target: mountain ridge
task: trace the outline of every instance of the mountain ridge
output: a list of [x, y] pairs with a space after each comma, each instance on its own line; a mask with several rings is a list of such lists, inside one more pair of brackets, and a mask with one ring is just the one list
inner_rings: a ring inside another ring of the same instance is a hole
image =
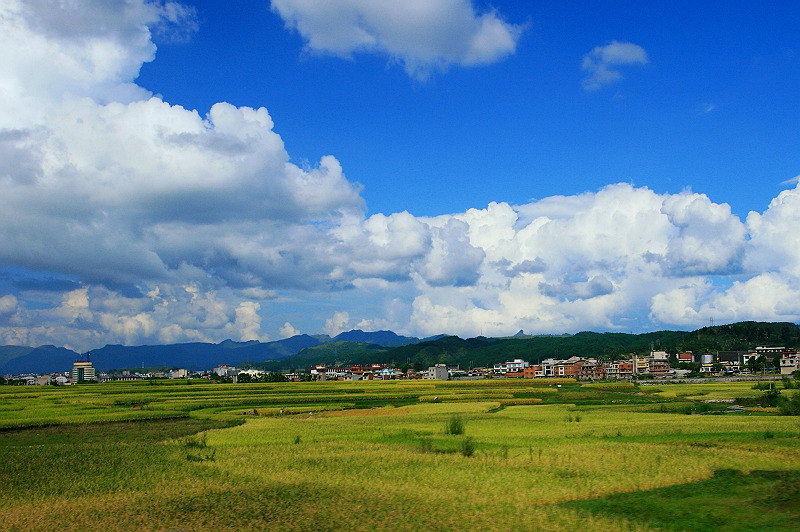
[[[333, 338], [326, 335], [296, 335], [285, 339], [269, 342], [249, 341], [239, 342], [228, 339], [218, 343], [197, 342], [157, 345], [126, 346], [117, 344], [108, 344], [102, 348], [91, 350], [88, 355], [98, 371], [126, 368], [164, 366], [169, 367], [179, 367], [191, 370], [208, 370], [220, 364], [239, 365], [244, 363], [286, 359], [296, 355], [304, 349], [332, 342], [358, 342], [394, 347], [419, 342], [418, 338], [401, 336], [391, 331], [364, 332], [358, 329], [341, 333]], [[72, 367], [72, 363], [86, 355], [64, 348], [50, 345], [36, 347], [7, 345], [0, 347], [0, 374], [51, 373], [67, 371]]]
[[[264, 367], [275, 370], [305, 367], [313, 363], [392, 363], [417, 367], [426, 367], [435, 363], [458, 364], [465, 368], [489, 365], [500, 361], [522, 358], [530, 362], [537, 362], [544, 358], [567, 358], [573, 355], [614, 358], [630, 352], [645, 352], [653, 348], [671, 352], [684, 351], [697, 352], [754, 349], [758, 344], [800, 348], [800, 326], [787, 322], [756, 322], [748, 321], [700, 328], [694, 331], [656, 331], [639, 334], [583, 331], [574, 334], [552, 335], [526, 335], [521, 331], [511, 337], [462, 339], [456, 336], [439, 335], [423, 339], [401, 336], [391, 331], [368, 332], [357, 330], [343, 332], [333, 337], [326, 335], [299, 335], [271, 342], [225, 340], [217, 344], [197, 342], [176, 344], [135, 346], [107, 345], [91, 352], [90, 357], [96, 368], [101, 371], [126, 368], [163, 366], [180, 367], [191, 370], [207, 370], [221, 364], [237, 366]], [[65, 348], [48, 345], [34, 348], [25, 346], [0, 346], [0, 374], [47, 373], [67, 371], [80, 354]], [[329, 343], [333, 348], [316, 349]]]

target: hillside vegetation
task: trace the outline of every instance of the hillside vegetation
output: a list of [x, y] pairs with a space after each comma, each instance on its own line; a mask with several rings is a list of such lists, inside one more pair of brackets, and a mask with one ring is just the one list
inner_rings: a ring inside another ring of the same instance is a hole
[[695, 353], [752, 349], [762, 345], [800, 347], [800, 326], [790, 323], [741, 322], [733, 324], [707, 327], [694, 331], [660, 331], [641, 334], [581, 332], [573, 335], [551, 336], [518, 336], [507, 338], [494, 338], [480, 337], [467, 339], [451, 336], [390, 349], [341, 341], [335, 349], [328, 344], [301, 351], [297, 356], [270, 363], [267, 369], [302, 368], [314, 363], [331, 364], [358, 364], [376, 362], [401, 366], [406, 364], [421, 369], [437, 363], [457, 364], [463, 369], [492, 365], [497, 362], [519, 358], [535, 363], [547, 358], [566, 358], [577, 356], [617, 359], [628, 353], [647, 353], [653, 348], [667, 351], [673, 354], [683, 351], [691, 351]]

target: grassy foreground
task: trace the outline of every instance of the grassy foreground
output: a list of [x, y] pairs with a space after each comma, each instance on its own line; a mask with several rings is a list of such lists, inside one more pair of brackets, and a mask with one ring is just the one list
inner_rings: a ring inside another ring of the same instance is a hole
[[[463, 382], [299, 383], [245, 385], [114, 383], [69, 387], [16, 388], [0, 389], [0, 521], [4, 530], [564, 530], [795, 530], [800, 514], [800, 425], [797, 418], [773, 415], [769, 410], [727, 414], [725, 403], [698, 403], [706, 397], [759, 397], [751, 383], [723, 384], [720, 388], [644, 387], [512, 380]], [[709, 409], [708, 416], [684, 414]]]

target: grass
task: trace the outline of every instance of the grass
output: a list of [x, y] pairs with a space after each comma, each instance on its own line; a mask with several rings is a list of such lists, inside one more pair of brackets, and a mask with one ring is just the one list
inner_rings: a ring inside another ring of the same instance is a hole
[[747, 474], [737, 470], [717, 470], [710, 479], [681, 485], [610, 496], [592, 500], [565, 503], [563, 507], [578, 509], [594, 515], [617, 515], [641, 525], [664, 530], [698, 531], [712, 531], [717, 530], [736, 531], [790, 530], [800, 521], [800, 471], [753, 471]]
[[463, 418], [457, 414], [453, 414], [447, 421], [445, 425], [445, 434], [450, 435], [459, 435], [464, 434], [465, 428], [465, 424]]
[[[0, 519], [5, 529], [32, 530], [342, 530], [454, 530], [583, 530], [715, 529], [703, 508], [719, 508], [721, 512], [742, 512], [742, 500], [759, 513], [758, 518], [720, 520], [717, 530], [748, 523], [772, 530], [792, 530], [797, 517], [797, 476], [800, 469], [800, 428], [796, 417], [740, 414], [686, 415], [677, 413], [686, 405], [703, 404], [685, 395], [666, 397], [656, 387], [555, 385], [518, 381], [506, 382], [279, 383], [263, 385], [171, 385], [146, 387], [129, 382], [85, 387], [0, 391], [0, 486]], [[702, 385], [702, 397], [732, 393], [726, 384], [722, 391]], [[184, 416], [161, 419], [136, 418], [142, 412]], [[24, 414], [35, 411], [26, 428]], [[439, 395], [439, 403], [420, 400]]]

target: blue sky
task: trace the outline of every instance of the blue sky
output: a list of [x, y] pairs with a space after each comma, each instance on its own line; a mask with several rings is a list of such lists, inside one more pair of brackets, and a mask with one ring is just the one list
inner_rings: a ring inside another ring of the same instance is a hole
[[[673, 194], [687, 187], [729, 204], [738, 215], [764, 208], [783, 187], [780, 183], [797, 175], [797, 125], [800, 120], [797, 99], [800, 9], [792, 2], [773, 4], [768, 11], [746, 2], [675, 2], [656, 7], [638, 2], [603, 2], [576, 5], [560, 2], [495, 2], [491, 4], [505, 21], [524, 26], [515, 53], [486, 67], [451, 67], [423, 82], [410, 78], [386, 53], [353, 52], [351, 60], [305, 49], [303, 38], [262, 2], [240, 2], [235, 10], [217, 2], [196, 2], [201, 29], [187, 42], [160, 45], [156, 61], [144, 65], [138, 83], [168, 100], [205, 113], [217, 101], [268, 109], [294, 160], [303, 163], [331, 153], [341, 161], [349, 179], [363, 184], [368, 211], [388, 213], [406, 210], [418, 216], [451, 213], [501, 200], [516, 204], [551, 195], [580, 193], [621, 181]], [[647, 50], [648, 64], [620, 66], [623, 79], [589, 92], [582, 87], [581, 60], [591, 49], [614, 41], [635, 43]], [[475, 3], [476, 10], [485, 11], [490, 5]]]
[[84, 350], [110, 343], [130, 344], [279, 338], [298, 333], [391, 329], [408, 335], [554, 333], [594, 330], [646, 331], [744, 320], [800, 321], [800, 193], [796, 177], [800, 174], [800, 8], [790, 1], [761, 6], [746, 2], [591, 3], [430, 0], [401, 3], [357, 0], [317, 3], [292, 0], [221, 2], [76, 2], [66, 5], [40, 0], [10, 3], [2, 8], [0, 126], [0, 273], [0, 344], [57, 344]]

